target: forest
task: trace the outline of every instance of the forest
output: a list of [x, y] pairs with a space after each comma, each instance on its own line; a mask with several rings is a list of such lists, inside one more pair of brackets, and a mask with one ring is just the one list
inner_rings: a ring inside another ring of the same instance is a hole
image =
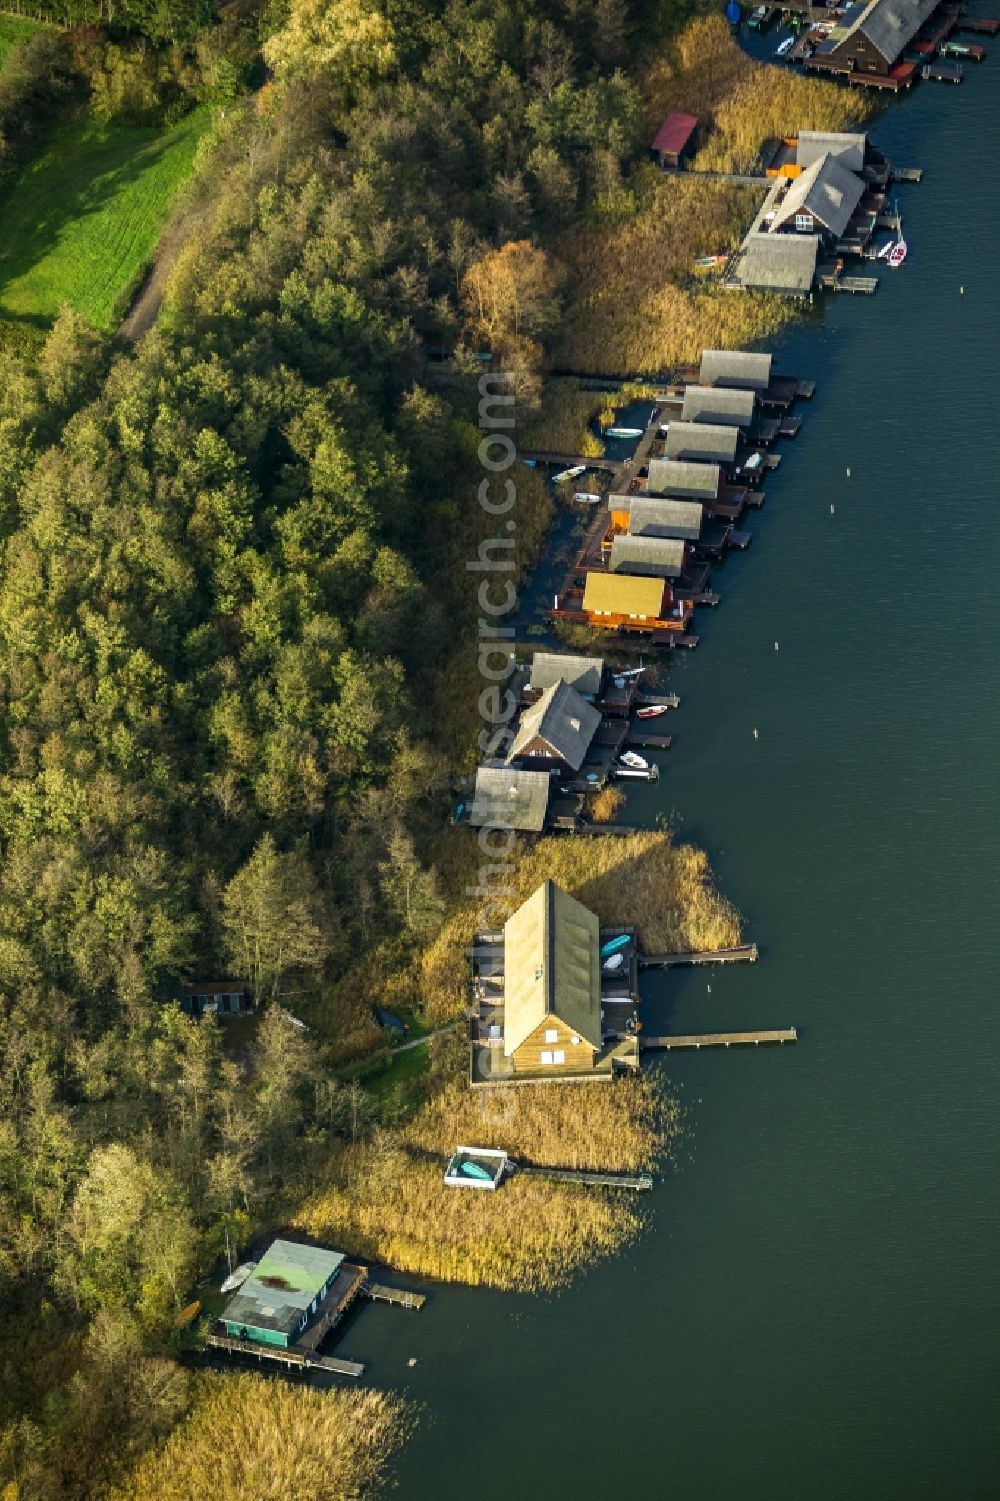
[[[211, 1441], [220, 1377], [191, 1374], [177, 1317], [201, 1279], [268, 1226], [292, 1222], [341, 1234], [432, 1274], [495, 1281], [494, 1241], [477, 1247], [459, 1227], [452, 1266], [399, 1223], [370, 1221], [393, 1152], [445, 1142], [460, 1066], [449, 1034], [432, 1039], [429, 1070], [367, 1089], [355, 1065], [386, 1053], [371, 1007], [391, 1004], [421, 1029], [456, 1017], [470, 860], [448, 828], [453, 775], [475, 764], [475, 609], [463, 564], [480, 541], [475, 376], [486, 352], [512, 383], [521, 423], [531, 423], [572, 300], [600, 271], [599, 247], [583, 277], [580, 249], [641, 213], [649, 121], [687, 65], [672, 41], [692, 21], [715, 46], [715, 9], [682, 0], [475, 0], [120, 0], [37, 0], [25, 12], [47, 23], [8, 52], [0, 78], [0, 189], [62, 128], [83, 118], [169, 127], [199, 107], [214, 112], [184, 204], [190, 225], [155, 329], [134, 346], [100, 331], [70, 304], [42, 325], [0, 327], [0, 1089], [0, 1493], [6, 1501], [249, 1494], [234, 1445], [219, 1457]], [[302, 1441], [309, 1479], [275, 1461], [273, 1495], [348, 1497], [373, 1481], [410, 1419], [388, 1399], [366, 1394], [352, 1454], [332, 1464]], [[646, 848], [678, 936], [731, 942], [735, 919], [713, 891], [704, 859], [657, 834]], [[597, 1137], [609, 1148], [634, 1126], [634, 1157], [655, 1160], [675, 1124], [643, 1088], [613, 1106]], [[191, 1022], [176, 1004], [184, 981], [237, 974], [257, 997], [251, 1019]], [[232, 1412], [269, 1442], [310, 1418], [275, 1384], [242, 1377]], [[552, 507], [540, 481], [519, 471], [518, 569], [538, 555]], [[636, 1232], [631, 1217], [610, 1215], [585, 1232], [606, 1247]], [[572, 1122], [546, 1130], [526, 1111], [540, 1153], [564, 1151]], [[549, 1232], [567, 1270], [580, 1263], [555, 1210]], [[530, 869], [538, 879], [567, 856], [541, 852]], [[661, 59], [653, 98], [644, 77], [651, 50]], [[816, 94], [817, 122], [833, 109]]]

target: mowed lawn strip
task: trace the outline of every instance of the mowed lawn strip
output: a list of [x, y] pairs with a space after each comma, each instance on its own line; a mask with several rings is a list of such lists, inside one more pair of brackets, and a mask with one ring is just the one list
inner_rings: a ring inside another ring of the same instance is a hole
[[167, 130], [119, 124], [101, 126], [93, 122], [58, 128], [43, 152], [30, 163], [0, 198], [0, 314], [29, 319], [52, 319], [67, 302], [101, 329], [110, 330], [121, 314], [120, 298], [152, 253], [167, 220], [177, 190], [190, 173], [199, 139], [209, 125], [209, 113], [202, 109]]

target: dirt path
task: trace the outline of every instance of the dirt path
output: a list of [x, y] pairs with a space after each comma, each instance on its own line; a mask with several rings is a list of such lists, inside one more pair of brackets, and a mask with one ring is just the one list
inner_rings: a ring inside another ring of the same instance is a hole
[[182, 248], [197, 223], [197, 215], [185, 214], [169, 225], [157, 245], [150, 265], [134, 296], [128, 311], [118, 330], [119, 338], [135, 341], [152, 328], [158, 315], [165, 293], [167, 282]]

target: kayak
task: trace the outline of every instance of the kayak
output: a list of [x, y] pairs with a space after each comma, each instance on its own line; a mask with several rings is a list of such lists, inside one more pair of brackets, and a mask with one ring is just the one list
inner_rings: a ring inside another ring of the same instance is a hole
[[628, 946], [632, 940], [629, 934], [623, 934], [611, 940], [602, 947], [601, 952], [601, 957], [604, 958]]

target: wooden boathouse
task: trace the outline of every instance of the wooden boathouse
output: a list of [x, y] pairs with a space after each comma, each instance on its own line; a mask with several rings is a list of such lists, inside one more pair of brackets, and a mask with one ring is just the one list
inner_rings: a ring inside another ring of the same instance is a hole
[[683, 602], [675, 602], [671, 590], [662, 578], [637, 576], [624, 573], [605, 573], [592, 570], [587, 573], [579, 612], [588, 624], [605, 629], [682, 633], [689, 622], [691, 607]]
[[627, 1019], [635, 1015], [634, 935], [627, 929], [629, 958], [613, 976], [602, 973], [600, 924], [596, 914], [548, 879], [509, 917], [500, 933], [480, 935], [473, 944], [473, 1004], [470, 1020], [471, 1067], [470, 1080], [473, 1085], [554, 1081], [608, 1080], [621, 1071], [638, 1068], [639, 1052], [636, 1028]]
[[665, 117], [650, 146], [653, 158], [661, 168], [679, 168], [686, 157], [690, 154], [699, 122], [698, 117], [680, 112], [672, 112]]
[[740, 437], [738, 427], [718, 425], [714, 423], [681, 420], [669, 422], [666, 437], [666, 457], [670, 459], [689, 460], [714, 464], [732, 464], [735, 460]]
[[851, 5], [841, 13], [835, 26], [805, 61], [806, 68], [846, 75], [851, 81], [900, 88], [911, 82], [915, 71], [913, 65], [902, 60], [908, 45], [939, 7], [941, 0], [869, 0]]

